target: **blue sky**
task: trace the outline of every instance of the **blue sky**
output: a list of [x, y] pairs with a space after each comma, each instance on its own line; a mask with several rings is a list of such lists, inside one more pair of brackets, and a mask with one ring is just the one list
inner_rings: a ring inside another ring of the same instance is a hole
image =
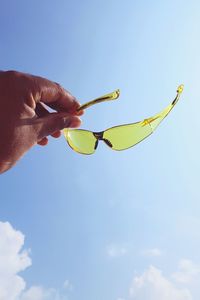
[[[200, 1], [133, 1], [129, 0], [121, 1], [77, 1], [50, 1], [0, 0], [0, 66], [2, 70], [14, 69], [46, 77], [61, 84], [79, 99], [81, 103], [120, 88], [121, 95], [118, 101], [99, 105], [88, 109], [83, 118], [82, 128], [99, 131], [115, 125], [137, 121], [158, 112], [173, 100], [178, 85], [184, 82], [185, 90], [174, 110], [151, 137], [135, 147], [123, 152], [114, 152], [101, 143], [93, 156], [83, 156], [71, 151], [62, 136], [59, 140], [50, 139], [48, 147], [35, 147], [10, 171], [0, 176], [0, 225], [2, 232], [0, 239], [11, 251], [18, 240], [18, 250], [13, 254], [22, 266], [9, 272], [15, 279], [18, 274], [27, 284], [19, 288], [14, 296], [7, 296], [6, 300], [93, 300], [167, 300], [166, 293], [171, 300], [195, 300], [200, 298], [200, 290], [197, 283], [200, 278], [200, 234], [199, 149], [199, 99]], [[19, 249], [31, 249], [25, 255], [27, 260], [24, 266]], [[9, 267], [12, 259], [8, 256]]]

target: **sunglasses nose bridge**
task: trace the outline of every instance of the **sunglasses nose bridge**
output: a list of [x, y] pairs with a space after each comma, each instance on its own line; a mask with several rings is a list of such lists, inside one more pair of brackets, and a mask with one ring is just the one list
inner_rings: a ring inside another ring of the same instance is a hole
[[104, 131], [100, 132], [97, 132], [93, 133], [97, 140], [95, 144], [95, 149], [96, 149], [98, 145], [98, 141], [101, 140], [105, 142], [108, 146], [112, 148], [113, 146], [111, 142], [107, 139], [103, 138]]
[[93, 136], [94, 135], [96, 139], [101, 140], [102, 140], [104, 131], [100, 132], [93, 132]]

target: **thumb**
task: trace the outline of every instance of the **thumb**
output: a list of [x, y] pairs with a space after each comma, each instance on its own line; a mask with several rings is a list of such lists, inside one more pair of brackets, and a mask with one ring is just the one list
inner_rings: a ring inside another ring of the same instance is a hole
[[38, 141], [47, 136], [52, 134], [56, 131], [62, 130], [64, 128], [75, 128], [80, 126], [81, 122], [80, 118], [77, 116], [68, 115], [68, 114], [61, 112], [63, 113], [52, 113], [42, 118], [39, 118], [35, 120], [33, 126], [36, 133], [36, 137], [37, 141]]

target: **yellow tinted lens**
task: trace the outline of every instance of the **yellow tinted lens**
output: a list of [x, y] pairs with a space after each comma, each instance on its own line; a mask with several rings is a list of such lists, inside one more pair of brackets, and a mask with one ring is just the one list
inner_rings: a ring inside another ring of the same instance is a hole
[[70, 147], [74, 150], [80, 153], [85, 154], [91, 154], [95, 152], [95, 147], [96, 139], [91, 131], [81, 130], [71, 129], [73, 130], [68, 129], [64, 129], [64, 135]]
[[169, 113], [174, 106], [176, 104], [170, 104], [169, 106], [165, 108], [162, 112], [154, 116], [137, 123], [118, 126], [109, 129], [104, 132], [103, 138], [109, 141], [112, 145], [112, 149], [117, 150], [123, 150], [131, 147], [138, 143], [150, 135], [157, 127], [162, 121]]
[[144, 126], [141, 121], [140, 123], [137, 123], [125, 125], [114, 127], [109, 129], [104, 132], [103, 139], [105, 139], [109, 141], [112, 145], [112, 149], [117, 150], [123, 150], [131, 147], [138, 143], [144, 139], [152, 133], [152, 130], [148, 123]]

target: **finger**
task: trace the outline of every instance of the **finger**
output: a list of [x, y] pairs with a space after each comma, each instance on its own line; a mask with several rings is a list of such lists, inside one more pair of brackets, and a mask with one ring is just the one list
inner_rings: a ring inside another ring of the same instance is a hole
[[52, 108], [58, 111], [58, 112], [62, 112], [62, 111], [76, 114], [76, 110], [80, 105], [76, 98], [70, 94], [70, 92], [66, 90], [61, 86], [57, 83], [56, 83], [44, 78], [36, 76], [33, 76], [34, 80], [35, 88], [34, 98], [36, 99], [36, 103], [41, 102], [39, 101], [43, 102]]
[[61, 135], [62, 134], [60, 130], [58, 131], [57, 131], [52, 134], [50, 135], [55, 138], [59, 138]]
[[63, 129], [68, 127], [73, 128], [79, 127], [81, 123], [81, 120], [76, 116], [72, 116], [68, 114], [64, 113], [52, 113], [47, 116], [40, 118], [36, 119], [32, 125], [34, 128], [35, 133], [36, 131], [36, 140], [39, 141], [43, 139], [45, 137]]
[[[37, 103], [35, 110], [36, 113], [38, 117], [43, 117], [49, 115], [50, 113], [45, 107], [43, 103], [39, 102], [40, 103]], [[61, 135], [61, 131], [57, 131], [55, 132], [51, 135], [51, 136], [55, 138], [59, 138]]]
[[45, 137], [44, 138], [36, 143], [41, 146], [46, 146], [48, 143], [48, 139], [49, 138]]

